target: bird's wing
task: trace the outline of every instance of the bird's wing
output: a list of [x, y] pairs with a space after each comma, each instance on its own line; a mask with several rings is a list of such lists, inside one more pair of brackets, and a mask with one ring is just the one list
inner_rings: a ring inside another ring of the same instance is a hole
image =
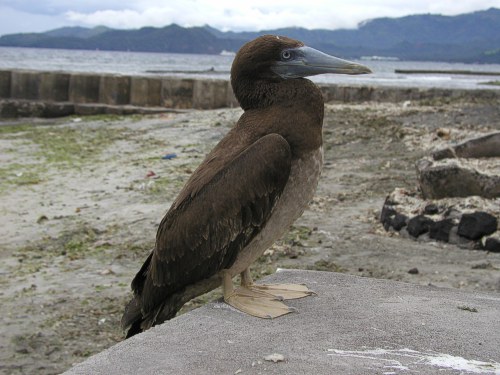
[[205, 279], [232, 265], [239, 251], [247, 245], [266, 223], [288, 180], [291, 166], [291, 153], [289, 145], [285, 139], [277, 134], [269, 134], [259, 139], [243, 151], [224, 167], [207, 183], [197, 189], [195, 196], [190, 195], [168, 212], [160, 224], [157, 235], [155, 249], [152, 255], [144, 286], [141, 291], [143, 312], [153, 309], [170, 293], [192, 283]]

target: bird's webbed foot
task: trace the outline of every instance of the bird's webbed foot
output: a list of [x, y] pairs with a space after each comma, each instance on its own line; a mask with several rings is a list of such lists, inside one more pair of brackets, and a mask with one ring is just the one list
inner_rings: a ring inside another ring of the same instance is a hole
[[231, 277], [228, 273], [224, 275], [223, 285], [224, 297], [224, 301], [231, 306], [250, 315], [262, 318], [272, 319], [295, 311], [295, 309], [287, 306], [281, 301], [282, 299], [266, 292], [255, 289], [251, 289], [244, 286], [239, 287], [235, 291], [232, 285], [232, 281]]
[[247, 288], [253, 291], [264, 292], [272, 295], [282, 300], [298, 299], [317, 294], [315, 292], [307, 288], [307, 286], [303, 284], [254, 284], [252, 279], [248, 268], [241, 274], [241, 283], [242, 287]]
[[248, 288], [255, 291], [262, 291], [270, 294], [282, 300], [287, 300], [303, 298], [312, 295], [316, 295], [315, 292], [307, 288], [307, 286], [299, 284], [254, 284]]

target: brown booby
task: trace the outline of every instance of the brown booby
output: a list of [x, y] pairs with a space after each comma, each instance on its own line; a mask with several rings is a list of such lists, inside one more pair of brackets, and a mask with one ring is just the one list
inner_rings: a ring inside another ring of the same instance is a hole
[[[127, 306], [122, 319], [122, 327], [129, 328], [127, 338], [173, 317], [186, 301], [222, 285], [225, 302], [241, 311], [263, 318], [273, 318], [292, 311], [281, 300], [304, 297], [313, 293], [305, 286], [288, 284], [274, 285], [254, 285], [249, 270], [250, 265], [301, 216], [316, 190], [322, 166], [322, 129], [324, 106], [321, 90], [304, 77], [326, 73], [362, 74], [371, 72], [367, 67], [331, 56], [306, 46], [302, 42], [285, 37], [264, 35], [246, 44], [238, 51], [231, 68], [231, 82], [234, 93], [244, 112], [237, 123], [215, 147], [191, 176], [160, 223], [157, 233], [155, 247], [132, 282], [134, 296]], [[232, 277], [241, 274], [241, 287], [235, 290], [232, 283]]]

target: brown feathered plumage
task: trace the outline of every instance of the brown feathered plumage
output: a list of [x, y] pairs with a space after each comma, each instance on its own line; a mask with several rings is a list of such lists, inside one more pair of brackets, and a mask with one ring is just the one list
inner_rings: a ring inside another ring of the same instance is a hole
[[[321, 161], [306, 165], [316, 165], [310, 181], [304, 181], [306, 195], [290, 215], [284, 207], [277, 209], [284, 193], [301, 195], [300, 166], [312, 155], [317, 159], [322, 142], [323, 100], [320, 90], [307, 79], [286, 79], [273, 72], [273, 67], [282, 57], [282, 51], [302, 47], [303, 43], [285, 37], [263, 36], [243, 46], [236, 56], [231, 71], [231, 81], [234, 93], [245, 112], [235, 126], [210, 153], [192, 175], [159, 225], [154, 249], [132, 282], [134, 297], [126, 308], [122, 321], [123, 327], [129, 327], [128, 337], [173, 317], [186, 301], [220, 285], [220, 271], [230, 269], [234, 272], [242, 272], [247, 266], [241, 256], [252, 247], [252, 259], [261, 253], [301, 214], [317, 183]], [[276, 211], [293, 217], [273, 221], [272, 228], [265, 228]], [[266, 234], [256, 239], [266, 229]]]

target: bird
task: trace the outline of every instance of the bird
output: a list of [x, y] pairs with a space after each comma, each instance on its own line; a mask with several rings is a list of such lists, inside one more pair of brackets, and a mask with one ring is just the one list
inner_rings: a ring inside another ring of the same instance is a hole
[[[222, 285], [224, 302], [243, 312], [261, 318], [275, 318], [293, 311], [282, 300], [306, 297], [314, 293], [304, 285], [284, 284], [267, 285], [253, 284], [249, 266], [284, 234], [293, 222], [300, 217], [312, 199], [319, 181], [323, 160], [322, 133], [324, 102], [321, 91], [307, 76], [329, 73], [348, 74], [364, 74], [372, 72], [368, 67], [332, 56], [307, 46], [303, 42], [283, 36], [263, 35], [243, 45], [235, 56], [231, 69], [231, 86], [243, 112], [236, 124], [205, 158], [192, 174], [159, 224], [154, 248], [132, 281], [133, 297], [126, 307], [121, 322], [127, 338], [174, 317], [186, 302]], [[241, 285], [234, 289], [232, 278], [241, 274]]]

